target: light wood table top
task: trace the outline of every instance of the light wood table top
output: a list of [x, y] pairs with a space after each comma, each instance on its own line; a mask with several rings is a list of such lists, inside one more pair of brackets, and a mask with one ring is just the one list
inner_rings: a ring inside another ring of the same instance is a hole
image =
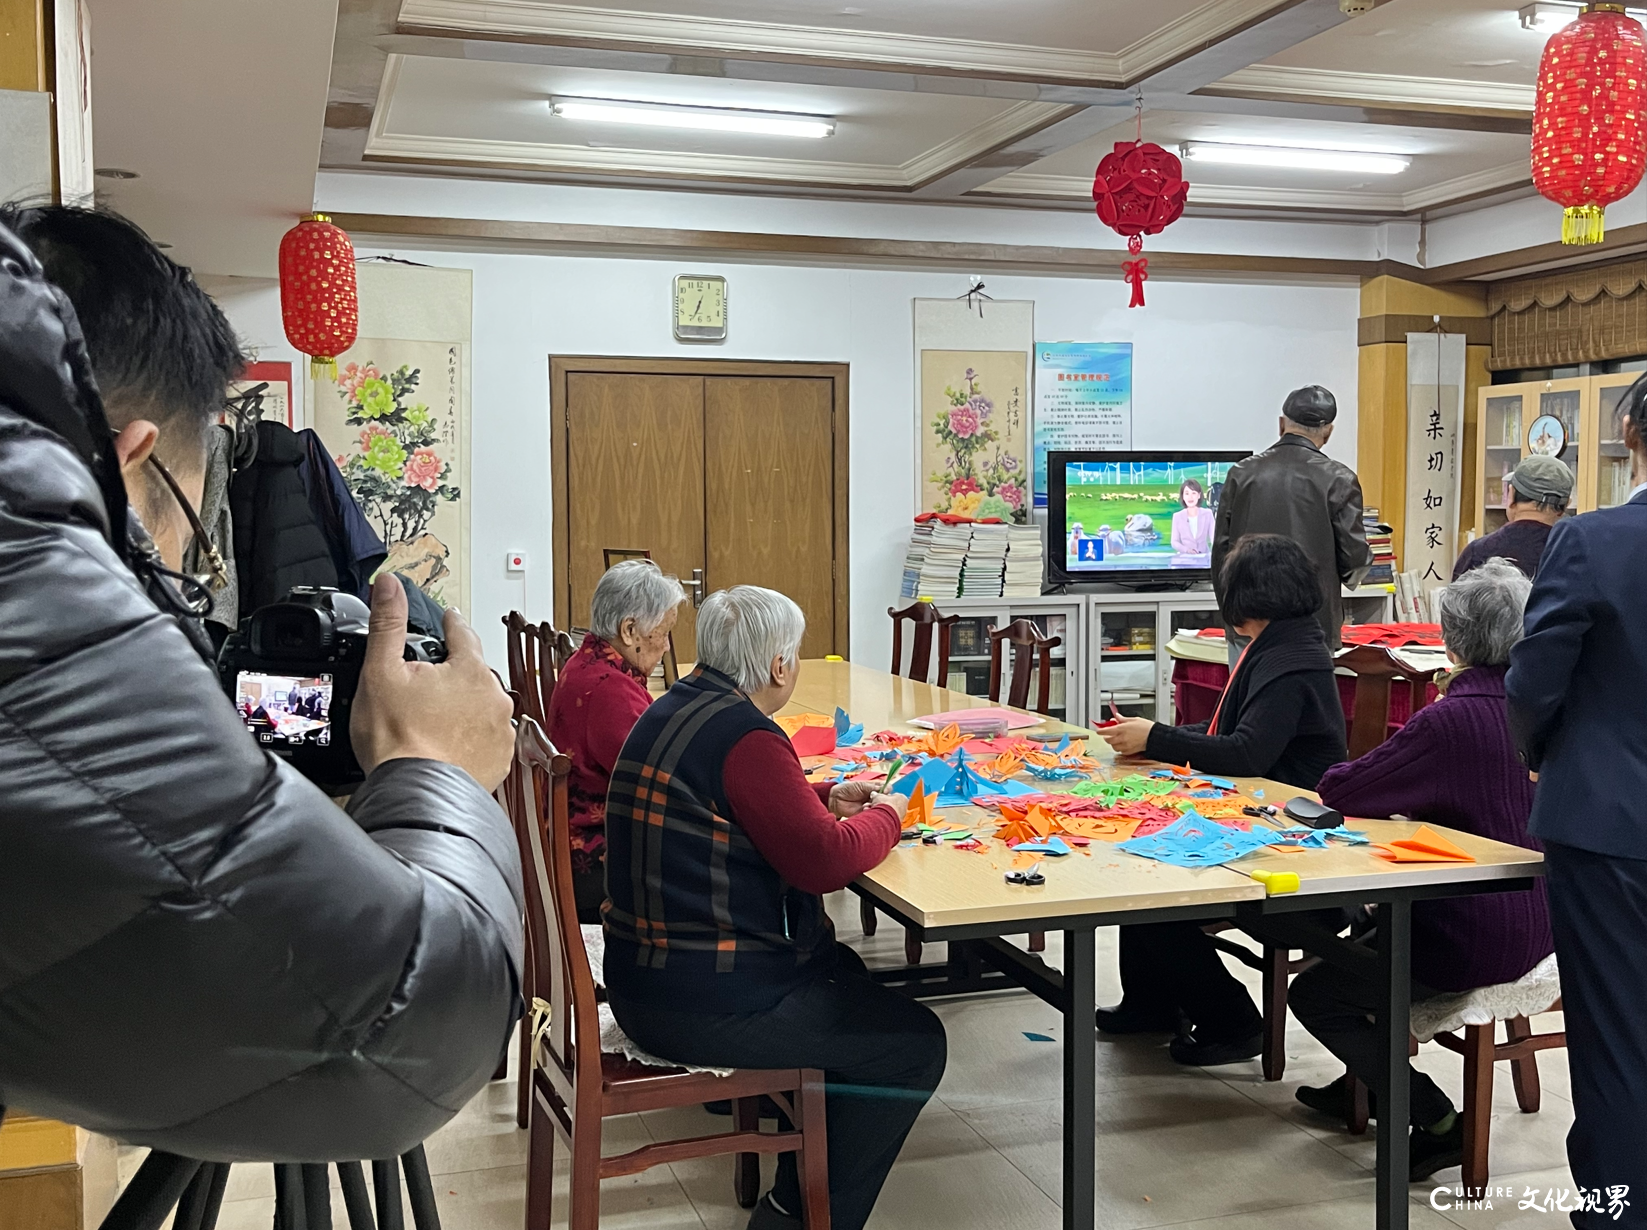
[[[1295, 871], [1303, 882], [1294, 899], [1333, 893], [1366, 891], [1369, 901], [1392, 890], [1542, 875], [1542, 857], [1538, 852], [1431, 825], [1477, 858], [1476, 864], [1393, 864], [1365, 848], [1341, 845], [1294, 854], [1256, 853], [1232, 867], [1184, 868], [1129, 855], [1100, 840], [1069, 856], [1042, 859], [1045, 885], [1010, 885], [1004, 880], [1014, 858], [1007, 846], [989, 837], [998, 821], [994, 811], [967, 806], [941, 810], [950, 823], [978, 824], [976, 835], [990, 844], [986, 854], [959, 850], [947, 844], [902, 846], [857, 882], [862, 889], [902, 917], [930, 930], [1000, 926], [1004, 934], [1021, 921], [1028, 930], [1038, 920], [1265, 900], [1265, 889], [1246, 872], [1257, 869]], [[803, 661], [795, 696], [783, 713], [831, 713], [839, 705], [870, 734], [882, 729], [918, 733], [907, 721], [930, 713], [989, 705], [988, 701], [846, 662]], [[1237, 779], [1243, 794], [1263, 790], [1263, 801], [1279, 806], [1304, 791], [1265, 779]], [[1367, 830], [1377, 842], [1410, 835], [1419, 825], [1407, 821], [1351, 821], [1349, 827]], [[1116, 762], [1107, 745], [1093, 735], [1087, 749], [1118, 776], [1148, 771], [1152, 762]], [[1050, 719], [1036, 731], [1078, 731], [1075, 727]]]

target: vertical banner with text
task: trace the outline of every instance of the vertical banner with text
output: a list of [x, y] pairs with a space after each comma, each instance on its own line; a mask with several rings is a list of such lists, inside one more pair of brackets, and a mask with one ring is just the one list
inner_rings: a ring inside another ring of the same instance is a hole
[[1456, 558], [1460, 492], [1460, 440], [1466, 361], [1465, 338], [1463, 334], [1407, 333], [1407, 442], [1406, 497], [1402, 571], [1415, 573], [1425, 589], [1447, 584]]

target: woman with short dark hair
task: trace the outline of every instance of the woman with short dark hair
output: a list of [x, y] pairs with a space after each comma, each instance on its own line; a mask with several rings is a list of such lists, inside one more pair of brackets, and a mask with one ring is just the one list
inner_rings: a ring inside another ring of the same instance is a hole
[[1333, 673], [1332, 655], [1315, 615], [1322, 602], [1314, 566], [1297, 543], [1278, 535], [1248, 535], [1239, 540], [1225, 561], [1222, 578], [1224, 619], [1241, 635], [1253, 638], [1234, 668], [1211, 722], [1176, 726], [1128, 717], [1100, 732], [1118, 754], [1136, 754], [1214, 774], [1271, 778], [1311, 790], [1325, 770], [1345, 758], [1345, 720]]
[[[1345, 721], [1335, 680], [1332, 654], [1316, 616], [1322, 600], [1314, 565], [1296, 543], [1278, 535], [1247, 535], [1237, 542], [1225, 562], [1221, 579], [1223, 618], [1242, 636], [1252, 638], [1232, 672], [1211, 721], [1181, 728], [1129, 717], [1099, 732], [1118, 754], [1140, 754], [1207, 773], [1270, 778], [1311, 790], [1328, 767], [1346, 758]], [[1225, 968], [1210, 938], [1193, 922], [1122, 926], [1119, 959], [1124, 1003], [1096, 1014], [1099, 1030], [1112, 1034], [1176, 1030], [1181, 1016], [1193, 1023], [1193, 1033], [1174, 1038], [1169, 1052], [1186, 1065], [1213, 1065], [1251, 1059], [1262, 1050], [1262, 1018], [1247, 991]]]
[[1210, 556], [1212, 538], [1216, 519], [1212, 510], [1205, 506], [1205, 490], [1200, 481], [1188, 477], [1181, 483], [1179, 495], [1181, 510], [1173, 515], [1171, 526], [1171, 544], [1175, 554], [1193, 556]]

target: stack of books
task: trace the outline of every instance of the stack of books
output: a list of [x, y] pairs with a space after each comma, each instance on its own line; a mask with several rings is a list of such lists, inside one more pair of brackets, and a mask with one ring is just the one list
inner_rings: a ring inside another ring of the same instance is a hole
[[1393, 549], [1393, 528], [1379, 521], [1379, 509], [1369, 508], [1364, 510], [1364, 531], [1373, 552], [1373, 565], [1362, 582], [1362, 586], [1393, 586], [1395, 579], [1395, 557]]
[[961, 574], [960, 597], [1001, 597], [1003, 592], [1003, 579], [1009, 542], [1009, 526], [1001, 523], [991, 524], [975, 523], [970, 527], [971, 535]]
[[1008, 528], [1008, 545], [1002, 594], [1006, 597], [1039, 597], [1042, 591], [1043, 567], [1043, 550], [1040, 526], [1034, 523], [1023, 525], [1013, 525]]
[[904, 565], [899, 598], [906, 600], [913, 600], [920, 596], [919, 589], [920, 574], [929, 548], [935, 521], [916, 521], [912, 531]]
[[933, 520], [931, 535], [919, 575], [916, 597], [930, 598], [939, 602], [957, 597], [960, 589], [961, 573], [970, 541], [972, 528], [970, 524], [947, 525]]

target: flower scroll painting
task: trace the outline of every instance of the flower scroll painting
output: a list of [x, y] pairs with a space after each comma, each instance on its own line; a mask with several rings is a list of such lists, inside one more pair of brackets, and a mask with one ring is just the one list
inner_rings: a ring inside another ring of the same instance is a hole
[[1028, 357], [1021, 351], [924, 350], [920, 351], [922, 431], [922, 511], [946, 512], [973, 518], [995, 517], [1020, 524], [1027, 520], [1030, 492], [1028, 465]]
[[389, 549], [385, 570], [402, 573], [443, 605], [462, 605], [466, 571], [463, 502], [467, 494], [463, 389], [464, 346], [454, 343], [361, 338], [338, 363], [336, 378], [315, 383], [315, 425], [365, 516]]

